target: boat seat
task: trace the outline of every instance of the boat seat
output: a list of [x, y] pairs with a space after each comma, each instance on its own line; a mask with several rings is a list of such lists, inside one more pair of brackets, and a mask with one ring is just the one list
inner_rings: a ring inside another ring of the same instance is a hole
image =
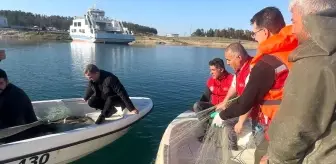
[[[126, 113], [127, 109], [122, 110], [122, 108], [120, 107], [116, 107], [117, 111], [116, 113], [109, 117], [104, 118], [106, 119], [104, 120], [109, 121], [117, 120], [123, 118]], [[89, 113], [88, 113], [84, 116], [89, 117], [95, 121], [96, 121], [101, 113], [101, 111], [97, 111]]]

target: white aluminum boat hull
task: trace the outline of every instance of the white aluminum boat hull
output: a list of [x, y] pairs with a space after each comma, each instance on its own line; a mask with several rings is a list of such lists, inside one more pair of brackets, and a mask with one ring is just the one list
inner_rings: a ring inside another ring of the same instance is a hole
[[[123, 118], [112, 120], [108, 120], [104, 123], [100, 125], [91, 125], [86, 127], [63, 132], [20, 141], [6, 144], [0, 146], [0, 163], [11, 164], [57, 164], [68, 163], [76, 160], [102, 148], [116, 140], [125, 134], [129, 129], [129, 127], [147, 115], [153, 109], [153, 104], [152, 99], [140, 97], [130, 97], [135, 106], [139, 109], [140, 113], [136, 115], [134, 114], [125, 114]], [[61, 101], [70, 106], [80, 102], [84, 106], [85, 103], [80, 99], [68, 99], [66, 100], [56, 100], [35, 102], [32, 104], [41, 104], [51, 102], [57, 102]], [[76, 112], [87, 114], [91, 112], [91, 114], [96, 115], [94, 109], [86, 108]]]
[[83, 157], [100, 149], [116, 140], [122, 136], [127, 132], [129, 128], [120, 131], [103, 137], [86, 142], [81, 143], [67, 147], [63, 148], [59, 147], [55, 150], [38, 152], [40, 153], [36, 154], [32, 154], [22, 157], [19, 159], [12, 162], [6, 162], [9, 164], [34, 164], [35, 162], [43, 164], [65, 164], [79, 159]]

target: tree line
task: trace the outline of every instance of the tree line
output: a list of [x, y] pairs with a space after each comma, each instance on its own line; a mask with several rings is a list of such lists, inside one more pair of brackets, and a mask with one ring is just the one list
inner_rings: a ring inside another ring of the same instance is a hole
[[[31, 27], [35, 26], [44, 27], [55, 27], [60, 30], [68, 30], [69, 28], [72, 23], [73, 18], [71, 17], [66, 17], [62, 16], [54, 15], [49, 16], [40, 14], [36, 14], [29, 12], [20, 11], [4, 10], [0, 10], [0, 16], [3, 16], [7, 18], [8, 25], [11, 26], [18, 26]], [[157, 34], [157, 30], [154, 28], [128, 22], [123, 22], [125, 27], [132, 31], [136, 34], [142, 33], [149, 34]]]
[[205, 37], [220, 37], [236, 39], [249, 40], [253, 40], [252, 36], [252, 32], [248, 30], [236, 29], [232, 28], [222, 29], [214, 29], [210, 28], [210, 29], [206, 31], [203, 29], [197, 29], [191, 34], [192, 36]]
[[0, 15], [6, 17], [8, 22], [9, 27], [10, 26], [18, 26], [31, 27], [36, 26], [43, 27], [43, 26], [47, 27], [51, 26], [61, 30], [67, 30], [72, 22], [72, 18], [71, 17], [67, 17], [52, 15], [50, 16], [38, 14], [34, 14], [30, 12], [17, 11], [5, 10], [0, 10]]
[[158, 34], [157, 29], [150, 27], [137, 24], [136, 24], [129, 22], [122, 22], [124, 26], [128, 28], [129, 30], [134, 32], [136, 34], [155, 34], [156, 36], [157, 32]]

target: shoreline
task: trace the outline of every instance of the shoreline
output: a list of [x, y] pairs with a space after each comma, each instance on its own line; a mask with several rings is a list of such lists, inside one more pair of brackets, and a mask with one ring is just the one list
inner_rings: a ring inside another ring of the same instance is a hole
[[129, 45], [137, 45], [141, 46], [141, 45], [145, 46], [158, 45], [179, 46], [191, 46], [198, 47], [219, 48], [225, 48], [230, 44], [235, 42], [239, 42], [247, 49], [256, 49], [258, 45], [257, 42], [249, 41], [245, 40], [233, 39], [214, 37], [173, 37], [153, 36], [136, 36], [136, 41], [135, 41]]
[[[225, 48], [230, 44], [236, 42], [240, 42], [247, 49], [257, 49], [257, 43], [252, 41], [233, 39], [214, 37], [175, 37], [153, 36], [135, 36], [136, 40], [128, 44], [131, 46], [154, 46], [158, 45], [177, 46], [192, 46], [197, 47], [220, 48]], [[70, 37], [69, 33], [65, 32], [60, 32], [38, 31], [29, 31], [7, 30], [0, 30], [0, 39], [3, 40], [9, 39], [12, 40], [38, 41], [72, 41], [71, 37]]]
[[72, 40], [70, 36], [67, 32], [58, 32], [40, 31], [28, 31], [10, 30], [0, 30], [0, 38], [1, 40], [6, 39], [20, 40], [37, 41], [60, 41], [70, 41]]

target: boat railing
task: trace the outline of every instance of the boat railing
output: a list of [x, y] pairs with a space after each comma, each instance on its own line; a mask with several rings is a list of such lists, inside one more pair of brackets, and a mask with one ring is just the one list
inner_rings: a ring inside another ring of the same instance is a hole
[[86, 17], [82, 16], [75, 16], [72, 18], [77, 19], [84, 19]]
[[103, 18], [99, 17], [90, 17], [94, 20], [92, 21], [101, 22], [110, 22], [111, 20], [107, 18], [101, 17]]

